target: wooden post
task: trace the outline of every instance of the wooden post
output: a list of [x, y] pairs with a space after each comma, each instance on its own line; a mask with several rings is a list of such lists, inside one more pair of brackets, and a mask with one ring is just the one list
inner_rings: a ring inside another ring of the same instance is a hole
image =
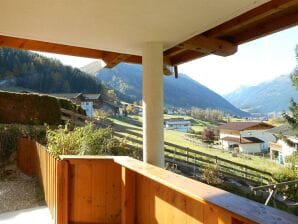
[[136, 186], [135, 188], [136, 180], [136, 173], [124, 167], [122, 167], [122, 172], [121, 176], [122, 180], [121, 189], [121, 223], [124, 224], [135, 223], [136, 214], [135, 212], [136, 208], [135, 203], [135, 194]]
[[187, 163], [189, 162], [189, 152], [187, 147], [186, 155]]
[[56, 164], [57, 168], [57, 177], [56, 175], [57, 180], [56, 185], [57, 183], [57, 196], [55, 204], [56, 204], [56, 212], [55, 223], [58, 224], [68, 224], [68, 180], [69, 176], [68, 163], [66, 160], [58, 160]]
[[194, 173], [193, 176], [195, 177], [196, 176], [195, 172], [196, 174], [196, 158], [194, 153], [194, 160], [193, 173]]

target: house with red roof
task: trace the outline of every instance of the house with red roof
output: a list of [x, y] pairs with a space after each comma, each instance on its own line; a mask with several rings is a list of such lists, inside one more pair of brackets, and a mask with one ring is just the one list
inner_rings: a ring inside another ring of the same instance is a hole
[[230, 150], [239, 149], [239, 152], [248, 153], [256, 153], [265, 152], [269, 150], [269, 142], [275, 142], [276, 140], [275, 136], [271, 133], [267, 131], [275, 126], [273, 126], [267, 123], [259, 122], [230, 122], [217, 127], [220, 131], [220, 141], [223, 149]]

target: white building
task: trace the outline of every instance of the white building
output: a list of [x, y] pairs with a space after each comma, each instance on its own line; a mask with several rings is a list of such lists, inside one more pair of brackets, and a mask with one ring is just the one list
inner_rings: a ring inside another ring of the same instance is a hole
[[91, 101], [82, 101], [81, 104], [82, 109], [85, 110], [87, 116], [92, 117], [94, 113], [94, 111], [93, 102]]
[[269, 150], [269, 142], [275, 142], [276, 140], [275, 136], [271, 133], [267, 132], [267, 130], [272, 128], [273, 126], [269, 124], [262, 122], [232, 122], [219, 126], [220, 134], [220, 139], [223, 149], [227, 150], [231, 149], [238, 148], [240, 152], [249, 153], [255, 153], [264, 152]]
[[274, 134], [278, 137], [282, 135], [284, 137], [279, 139], [276, 143], [272, 142], [270, 142], [270, 157], [275, 160], [279, 163], [284, 164], [286, 163], [286, 157], [291, 155], [295, 152], [298, 151], [298, 138], [294, 132], [289, 125], [281, 125], [281, 126], [274, 128], [268, 131]]
[[187, 120], [185, 120], [182, 118], [173, 118], [169, 119], [165, 119], [164, 122], [164, 126], [166, 129], [175, 130], [186, 132], [191, 128], [191, 121]]

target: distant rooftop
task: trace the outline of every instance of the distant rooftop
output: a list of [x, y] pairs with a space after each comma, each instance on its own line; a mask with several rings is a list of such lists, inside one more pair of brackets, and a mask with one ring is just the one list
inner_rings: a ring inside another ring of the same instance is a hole
[[274, 126], [267, 123], [261, 122], [230, 122], [226, 124], [224, 124], [219, 126], [218, 129], [231, 130], [243, 131], [243, 130], [256, 128], [259, 129], [270, 129], [274, 127]]
[[69, 99], [77, 97], [77, 96], [81, 94], [79, 93], [48, 93], [48, 95], [56, 97]]
[[285, 125], [281, 125], [273, 128], [267, 131], [274, 134], [281, 134], [287, 136], [298, 136], [298, 130], [293, 130], [289, 124], [283, 124]]
[[221, 140], [233, 142], [243, 144], [261, 143], [263, 143], [265, 142], [260, 139], [255, 137], [243, 137], [239, 138], [233, 137], [225, 137], [221, 139]]
[[183, 118], [170, 118], [168, 119], [163, 120], [166, 121], [175, 122], [180, 121], [188, 121], [190, 120], [186, 120]]
[[91, 94], [75, 93], [49, 93], [48, 95], [54, 96], [56, 97], [70, 99], [77, 98], [78, 96], [82, 96], [86, 98], [86, 99], [93, 100], [97, 99], [102, 95], [100, 94]]

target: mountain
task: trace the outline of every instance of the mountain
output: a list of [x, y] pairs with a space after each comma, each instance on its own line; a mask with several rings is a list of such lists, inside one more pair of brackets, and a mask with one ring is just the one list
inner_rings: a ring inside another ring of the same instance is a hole
[[[248, 116], [248, 114], [238, 109], [222, 97], [216, 93], [194, 80], [183, 74], [179, 74], [179, 78], [175, 79], [173, 76], [164, 76], [164, 98], [166, 106], [186, 108], [196, 107], [201, 108], [209, 108], [218, 109], [231, 114], [241, 116]], [[103, 83], [116, 90], [122, 95], [119, 97], [128, 102], [139, 101], [142, 97], [142, 66], [137, 65], [122, 63], [111, 69], [107, 69], [105, 68], [101, 69], [95, 73], [85, 69], [85, 71], [93, 75]]]
[[42, 56], [38, 54], [29, 51], [4, 48], [0, 48], [0, 89], [7, 89], [7, 87], [15, 87], [29, 89], [32, 91], [47, 93], [81, 92], [86, 93], [98, 93], [102, 89], [102, 85], [96, 81], [96, 79], [88, 74], [70, 66], [64, 66], [60, 61]]
[[294, 98], [295, 101], [298, 101], [298, 92], [292, 85], [289, 75], [282, 75], [272, 80], [261, 83], [255, 86], [250, 86], [243, 87], [232, 92], [224, 96], [226, 99], [239, 108], [249, 112], [256, 113], [266, 113], [287, 111], [288, 109], [291, 98]]
[[102, 63], [102, 61], [95, 61], [93, 62], [92, 62], [80, 68], [81, 71], [89, 74], [95, 75], [97, 72], [98, 71], [104, 67]]

